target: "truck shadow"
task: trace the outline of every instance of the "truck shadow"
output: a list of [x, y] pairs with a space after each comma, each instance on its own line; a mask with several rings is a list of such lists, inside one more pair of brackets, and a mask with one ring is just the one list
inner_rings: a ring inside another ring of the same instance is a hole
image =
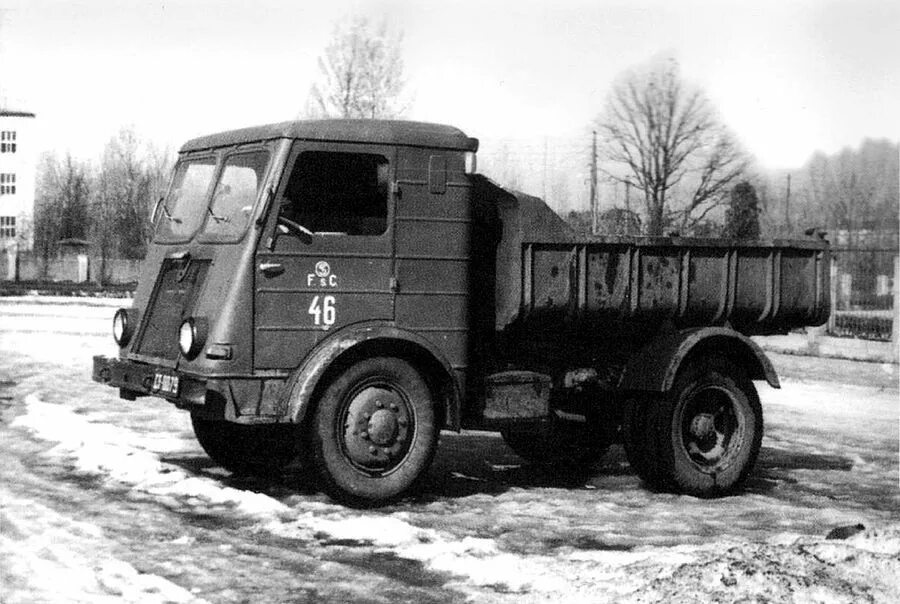
[[513, 488], [546, 488], [583, 489], [591, 478], [598, 475], [627, 475], [631, 473], [621, 447], [612, 447], [600, 461], [589, 466], [555, 465], [530, 462], [518, 456], [507, 446], [498, 434], [480, 433], [459, 435], [445, 433], [433, 464], [423, 486], [422, 495], [427, 498], [463, 497], [475, 494], [498, 494]]
[[281, 498], [296, 495], [304, 496], [318, 494], [312, 474], [307, 468], [298, 463], [293, 463], [282, 471], [270, 474], [237, 474], [224, 469], [206, 455], [200, 454], [195, 456], [178, 456], [162, 457], [161, 461], [178, 466], [189, 474], [215, 480], [228, 487], [264, 493], [272, 497]]
[[797, 478], [791, 475], [793, 471], [800, 470], [832, 471], [847, 472], [853, 469], [854, 461], [847, 457], [836, 455], [801, 452], [769, 447], [762, 447], [754, 470], [748, 479], [744, 488], [745, 492], [765, 494], [771, 491], [781, 484], [795, 484], [799, 482]]
[[[611, 446], [600, 462], [585, 467], [559, 466], [528, 462], [514, 454], [498, 435], [479, 433], [463, 435], [444, 435], [434, 463], [424, 485], [422, 495], [427, 498], [446, 498], [463, 497], [475, 494], [498, 494], [513, 488], [561, 488], [566, 489], [603, 488], [622, 488], [622, 480], [615, 480], [613, 485], [604, 486], [604, 479], [612, 477], [633, 477], [638, 480], [627, 461], [624, 451], [620, 445]], [[853, 468], [854, 460], [843, 456], [793, 451], [779, 448], [763, 447], [755, 467], [742, 492], [767, 493], [781, 484], [799, 482], [792, 474], [795, 470], [849, 471]]]
[[[444, 433], [432, 467], [424, 480], [417, 498], [428, 500], [464, 497], [479, 494], [497, 495], [514, 488], [527, 489], [551, 488], [568, 489], [606, 489], [623, 487], [622, 479], [633, 478], [635, 487], [639, 484], [621, 446], [613, 445], [599, 462], [588, 466], [565, 466], [536, 463], [522, 459], [509, 449], [499, 435], [478, 432], [466, 434]], [[164, 458], [165, 462], [179, 466], [190, 474], [212, 478], [229, 487], [262, 492], [277, 498], [294, 495], [305, 496], [321, 495], [309, 470], [299, 463], [293, 464], [284, 472], [267, 476], [248, 476], [232, 474], [222, 469], [205, 455]], [[766, 494], [780, 485], [797, 483], [798, 479], [791, 474], [796, 470], [849, 471], [853, 469], [853, 460], [843, 456], [791, 451], [786, 449], [763, 447], [756, 465], [742, 492]], [[615, 478], [615, 484], [604, 485], [604, 479]]]

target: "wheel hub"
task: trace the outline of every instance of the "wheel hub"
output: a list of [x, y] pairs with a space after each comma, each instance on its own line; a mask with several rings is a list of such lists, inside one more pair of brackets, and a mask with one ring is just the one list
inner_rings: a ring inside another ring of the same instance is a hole
[[734, 452], [735, 435], [741, 428], [736, 416], [734, 404], [728, 392], [723, 389], [715, 387], [709, 387], [696, 392], [687, 403], [685, 413], [683, 427], [683, 443], [688, 455], [694, 463], [704, 471], [717, 472], [727, 467]]
[[367, 425], [369, 437], [376, 445], [382, 446], [392, 444], [396, 439], [399, 429], [396, 414], [384, 409], [382, 409], [375, 412], [369, 420]]
[[700, 441], [705, 441], [715, 434], [715, 426], [714, 415], [707, 413], [702, 413], [695, 415], [691, 422], [690, 429], [691, 434]]
[[394, 468], [404, 459], [410, 448], [413, 438], [411, 407], [403, 395], [387, 386], [373, 385], [364, 388], [353, 394], [346, 411], [343, 428], [342, 451], [349, 461], [362, 470], [368, 473], [384, 473]]

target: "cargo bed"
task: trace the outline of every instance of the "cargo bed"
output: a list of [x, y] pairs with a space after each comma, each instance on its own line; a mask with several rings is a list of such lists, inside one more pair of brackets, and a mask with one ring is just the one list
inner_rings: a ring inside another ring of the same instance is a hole
[[784, 332], [797, 327], [825, 324], [829, 311], [829, 242], [819, 239], [759, 241], [738, 241], [729, 239], [665, 237], [580, 237], [539, 198], [508, 192], [481, 182], [480, 196], [493, 202], [499, 217], [499, 239], [496, 247], [495, 326], [500, 332], [511, 326], [536, 327], [555, 321], [601, 323], [658, 323], [669, 320], [679, 327], [729, 325], [747, 335]]

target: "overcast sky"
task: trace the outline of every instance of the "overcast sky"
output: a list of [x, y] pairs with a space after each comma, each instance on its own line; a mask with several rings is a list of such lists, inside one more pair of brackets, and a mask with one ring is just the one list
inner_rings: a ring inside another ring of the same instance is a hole
[[817, 148], [829, 153], [869, 137], [900, 138], [900, 3], [895, 0], [755, 0], [751, 2], [562, 0], [558, 1], [408, 1], [167, 0], [0, 0], [0, 92], [12, 106], [36, 112], [43, 134], [41, 146], [92, 158], [100, 156], [104, 142], [123, 125], [132, 124], [142, 136], [175, 148], [187, 138], [212, 131], [296, 118], [317, 73], [316, 59], [327, 43], [336, 20], [361, 13], [403, 29], [406, 73], [414, 100], [408, 118], [454, 124], [482, 140], [585, 137], [616, 74], [663, 53], [678, 58], [685, 78], [701, 86], [750, 152], [767, 168], [799, 167]]

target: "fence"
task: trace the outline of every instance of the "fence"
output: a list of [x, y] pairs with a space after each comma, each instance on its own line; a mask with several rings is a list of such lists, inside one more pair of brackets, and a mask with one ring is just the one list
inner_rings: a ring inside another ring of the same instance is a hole
[[866, 249], [862, 248], [834, 247], [832, 251], [831, 283], [832, 312], [827, 327], [827, 334], [840, 337], [852, 337], [883, 341], [897, 340], [898, 318], [897, 289], [900, 281], [897, 248]]
[[[15, 249], [7, 250], [0, 249], [0, 281], [40, 282], [101, 283], [100, 268], [102, 264], [99, 256], [81, 253], [63, 254], [49, 258], [46, 262], [33, 252], [16, 252]], [[141, 261], [117, 258], [106, 259], [103, 282], [111, 284], [134, 283], [138, 278]]]

